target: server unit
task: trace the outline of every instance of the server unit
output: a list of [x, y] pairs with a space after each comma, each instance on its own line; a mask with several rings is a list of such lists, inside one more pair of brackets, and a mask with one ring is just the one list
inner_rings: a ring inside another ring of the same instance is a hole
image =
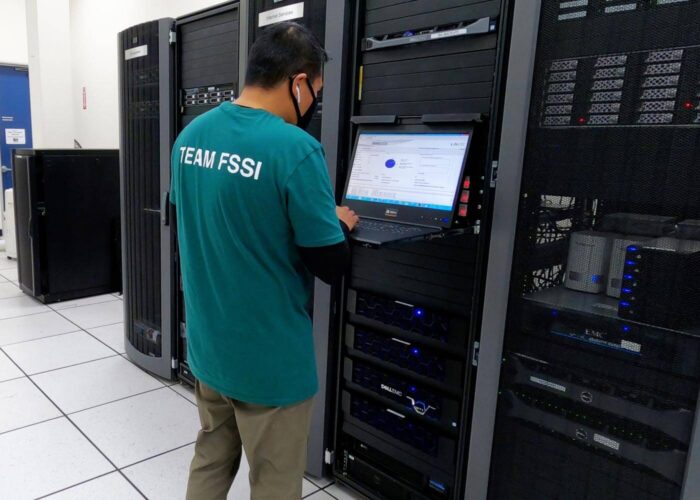
[[460, 181], [453, 227], [434, 240], [403, 243], [377, 248], [354, 245], [351, 272], [344, 282], [340, 304], [340, 343], [337, 347], [336, 402], [333, 469], [337, 479], [375, 499], [463, 499], [466, 455], [472, 400], [473, 375], [476, 362], [490, 196], [490, 183], [498, 138], [501, 75], [508, 34], [508, 2], [453, 0], [448, 2], [367, 0], [356, 5], [352, 58], [348, 65], [353, 70], [348, 97], [351, 126], [344, 144], [338, 188], [342, 190], [358, 133], [438, 134], [467, 130], [472, 136], [463, 177]]
[[119, 152], [115, 150], [30, 150], [18, 149], [13, 152], [13, 177], [19, 283], [24, 292], [48, 303], [119, 291], [121, 287], [119, 193]]
[[[698, 335], [697, 254], [671, 237], [677, 220], [696, 219], [700, 210], [697, 194], [700, 184], [695, 168], [700, 158], [700, 103], [698, 99], [698, 64], [700, 56], [700, 32], [694, 20], [700, 15], [699, 2], [564, 1], [542, 0], [540, 15], [534, 18], [536, 3], [515, 6], [521, 14], [517, 42], [527, 48], [536, 45], [533, 70], [513, 62], [514, 71], [522, 78], [510, 86], [505, 101], [519, 111], [510, 122], [522, 135], [509, 135], [509, 157], [508, 185], [499, 179], [495, 217], [508, 222], [492, 245], [493, 294], [484, 314], [484, 328], [489, 330], [489, 360], [480, 360], [480, 371], [501, 370], [488, 495], [490, 500], [611, 499], [697, 499], [697, 480], [686, 472], [697, 459], [696, 410], [700, 378], [700, 339]], [[625, 259], [619, 263], [620, 247], [613, 250], [615, 262], [595, 269], [616, 268], [620, 298], [601, 287], [572, 288], [566, 273], [571, 267], [569, 248], [580, 234], [597, 234], [608, 231], [618, 233]], [[489, 468], [473, 466], [468, 490], [481, 499], [486, 494], [481, 483]], [[471, 457], [488, 456], [487, 440], [473, 439]], [[508, 296], [501, 298], [496, 287], [507, 279], [511, 268]], [[487, 412], [472, 424], [490, 426]], [[523, 82], [532, 79], [530, 96], [522, 94]], [[503, 353], [496, 337], [505, 330]], [[477, 386], [490, 384], [478, 375]], [[490, 395], [477, 402], [487, 407]], [[520, 51], [525, 62], [533, 55]]]
[[144, 368], [165, 378], [171, 378], [174, 366], [174, 346], [173, 323], [174, 308], [173, 291], [174, 270], [171, 257], [173, 241], [169, 218], [170, 150], [174, 135], [173, 111], [174, 89], [174, 54], [173, 19], [161, 19], [129, 28], [119, 34], [120, 128], [122, 215], [123, 225], [123, 253], [126, 350], [128, 357]]

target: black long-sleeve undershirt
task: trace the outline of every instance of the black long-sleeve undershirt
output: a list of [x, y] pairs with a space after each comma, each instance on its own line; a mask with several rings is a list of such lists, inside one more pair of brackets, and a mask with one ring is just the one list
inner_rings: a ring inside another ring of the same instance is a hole
[[310, 272], [327, 284], [331, 284], [340, 278], [346, 271], [350, 263], [350, 248], [348, 239], [350, 231], [346, 224], [340, 220], [341, 227], [345, 236], [345, 240], [337, 244], [320, 247], [298, 247], [299, 249], [302, 261]]

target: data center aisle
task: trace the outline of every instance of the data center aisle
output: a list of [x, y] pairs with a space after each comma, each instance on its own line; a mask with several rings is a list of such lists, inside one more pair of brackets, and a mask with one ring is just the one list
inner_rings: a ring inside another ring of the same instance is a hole
[[[67, 500], [184, 499], [187, 472], [198, 427], [198, 418], [192, 390], [186, 386], [155, 378], [132, 364], [123, 353], [123, 304], [117, 295], [104, 295], [46, 306], [23, 294], [18, 286], [16, 261], [11, 261], [0, 251], [0, 472], [0, 498], [10, 500], [45, 498]], [[304, 479], [304, 498], [316, 500], [354, 500], [360, 498], [330, 480]], [[232, 500], [248, 500], [247, 464], [242, 464], [240, 474], [228, 498]]]

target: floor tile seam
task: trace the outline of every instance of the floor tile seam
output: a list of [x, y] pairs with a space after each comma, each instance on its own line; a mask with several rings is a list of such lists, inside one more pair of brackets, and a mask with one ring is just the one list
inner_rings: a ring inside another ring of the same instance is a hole
[[[116, 357], [119, 354], [111, 354], [108, 356], [101, 356], [101, 357], [64, 366], [29, 374], [28, 376], [32, 377], [62, 370], [95, 362]], [[77, 331], [72, 333], [78, 333]]]
[[27, 378], [23, 375], [20, 376], [11, 378], [10, 379], [0, 380], [0, 384], [2, 384], [6, 382], [9, 382], [17, 380], [24, 378]]
[[[56, 304], [62, 304], [62, 302], [56, 302], [51, 304], [47, 304], [48, 307], [55, 311], [69, 310], [74, 309], [85, 307], [93, 306], [113, 302], [120, 300], [117, 298], [112, 296], [112, 298], [103, 300], [99, 302], [95, 302], [87, 304], [82, 304], [70, 305], [63, 307], [55, 308]], [[75, 300], [80, 300], [79, 298]]]
[[142, 496], [144, 500], [148, 500], [148, 497], [142, 492], [140, 488], [138, 488], [134, 482], [129, 478], [126, 475], [122, 470], [118, 469], [117, 468], [117, 473], [121, 475], [138, 493]]
[[89, 482], [95, 480], [105, 477], [119, 471], [113, 470], [85, 480], [49, 493], [36, 498], [35, 500], [41, 500], [56, 494], [66, 491], [75, 487], [80, 486]]
[[39, 421], [33, 423], [10, 429], [4, 431], [0, 431], [0, 436], [2, 436], [15, 432], [23, 430], [39, 425], [56, 420], [64, 418], [63, 414], [56, 416]]
[[116, 322], [89, 328], [86, 330], [91, 330], [95, 329], [102, 328], [109, 326], [113, 326], [118, 324], [122, 324], [125, 322], [122, 320]]
[[121, 356], [123, 353], [118, 351], [118, 350], [111, 346], [95, 335], [90, 332], [90, 331], [82, 330], [93, 338], [107, 347], [117, 354]]
[[4, 347], [13, 346], [45, 339], [57, 337], [70, 334], [76, 333], [80, 333], [82, 330], [76, 330], [74, 331], [66, 332], [54, 334], [49, 335], [32, 339], [25, 340], [17, 342], [13, 342], [6, 344], [0, 344], [0, 347]]
[[128, 399], [146, 394], [160, 390], [166, 386], [163, 386], [132, 394], [128, 396], [121, 397], [110, 401], [73, 411], [67, 412], [66, 415], [72, 416], [98, 408], [112, 404], [117, 402], [124, 401]]
[[174, 387], [178, 385], [176, 384], [170, 386], [166, 385], [166, 387], [167, 387], [177, 394], [179, 396], [183, 398], [187, 401], [192, 404], [196, 407], [198, 407], [196, 403], [191, 400], [184, 395], [175, 390]]
[[130, 363], [145, 373], [164, 385], [166, 387], [171, 387], [177, 385], [177, 381], [173, 382], [169, 384], [164, 383], [159, 377], [141, 367], [133, 361], [128, 357], [127, 353], [120, 353], [119, 355], [121, 356]]
[[[46, 309], [48, 310], [44, 310], [32, 313], [17, 315], [18, 316], [0, 317], [0, 321], [14, 319], [32, 316], [40, 314], [45, 314], [54, 311], [49, 308]], [[3, 300], [8, 300], [12, 298], [7, 298], [9, 299], [0, 299], [0, 303]]]
[[185, 444], [167, 450], [148, 457], [118, 468], [118, 470], [122, 471], [149, 461], [154, 459], [190, 446], [196, 443], [196, 441], [192, 441]]
[[[124, 322], [120, 321], [112, 323], [87, 327], [84, 327], [78, 324], [60, 312], [65, 310], [56, 310], [50, 309], [54, 312], [60, 316], [67, 321], [71, 323], [78, 328], [83, 331], [89, 334], [89, 329], [95, 329], [113, 325]], [[74, 308], [64, 309], [67, 310], [76, 309]], [[84, 306], [79, 306], [82, 307]]]
[[317, 489], [314, 491], [306, 495], [302, 496], [302, 499], [306, 499], [311, 497], [316, 494], [322, 491], [324, 491], [323, 490], [319, 488], [313, 483], [312, 482]]
[[320, 484], [316, 482], [315, 478], [311, 477], [309, 477], [305, 475], [305, 478], [314, 484], [322, 490], [336, 483], [332, 479], [331, 482], [325, 486], [321, 486]]

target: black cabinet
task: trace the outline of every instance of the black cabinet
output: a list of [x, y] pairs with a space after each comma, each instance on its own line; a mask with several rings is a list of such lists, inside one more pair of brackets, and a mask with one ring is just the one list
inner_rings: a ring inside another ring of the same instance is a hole
[[13, 178], [15, 189], [15, 212], [17, 229], [19, 280], [22, 290], [45, 303], [49, 303], [117, 291], [121, 291], [119, 169], [118, 150], [15, 150], [13, 156]]

